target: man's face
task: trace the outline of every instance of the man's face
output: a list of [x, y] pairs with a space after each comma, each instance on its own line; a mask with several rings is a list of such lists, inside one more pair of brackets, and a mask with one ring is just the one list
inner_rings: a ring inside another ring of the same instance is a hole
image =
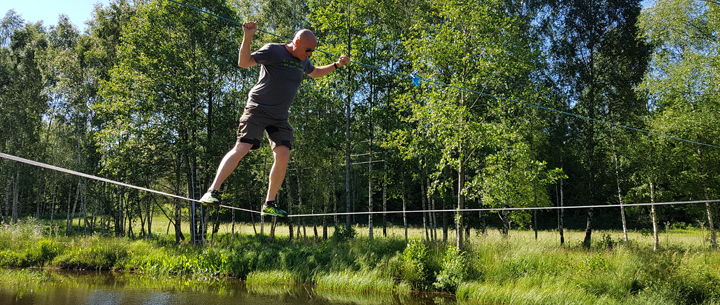
[[317, 46], [317, 41], [314, 39], [301, 39], [296, 41], [296, 52], [295, 56], [300, 60], [304, 60], [311, 57]]

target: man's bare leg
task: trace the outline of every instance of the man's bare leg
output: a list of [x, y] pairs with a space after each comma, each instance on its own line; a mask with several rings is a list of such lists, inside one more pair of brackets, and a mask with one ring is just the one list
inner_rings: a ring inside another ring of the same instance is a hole
[[215, 178], [212, 184], [209, 188], [209, 190], [218, 190], [222, 184], [229, 176], [234, 170], [237, 166], [240, 161], [250, 150], [252, 148], [252, 144], [239, 142], [225, 155], [220, 164]]
[[270, 215], [283, 217], [287, 217], [287, 212], [279, 207], [275, 202], [276, 196], [285, 176], [289, 158], [290, 148], [287, 146], [281, 145], [276, 147], [273, 149], [274, 157], [274, 163], [270, 173], [268, 193], [266, 197], [266, 201], [262, 208], [261, 215]]
[[290, 150], [288, 146], [280, 145], [273, 148], [274, 158], [274, 163], [270, 173], [268, 193], [266, 197], [266, 201], [275, 201], [277, 193], [283, 182], [286, 174], [287, 165], [289, 160]]

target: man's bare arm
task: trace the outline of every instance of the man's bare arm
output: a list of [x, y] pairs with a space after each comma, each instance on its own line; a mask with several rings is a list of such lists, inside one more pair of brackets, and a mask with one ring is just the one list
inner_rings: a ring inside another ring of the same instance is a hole
[[310, 77], [317, 78], [322, 77], [339, 68], [345, 65], [350, 62], [350, 58], [344, 55], [342, 55], [337, 62], [334, 63], [329, 65], [317, 67], [310, 73], [308, 74]]
[[240, 49], [238, 59], [238, 65], [242, 68], [246, 68], [251, 67], [257, 65], [257, 63], [251, 55], [251, 45], [252, 37], [257, 30], [257, 21], [251, 21], [243, 23], [243, 29], [244, 35], [242, 43]]

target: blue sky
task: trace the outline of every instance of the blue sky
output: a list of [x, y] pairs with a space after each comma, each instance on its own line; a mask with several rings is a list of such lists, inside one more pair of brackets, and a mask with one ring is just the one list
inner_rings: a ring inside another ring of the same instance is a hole
[[[76, 25], [81, 32], [86, 28], [84, 22], [91, 18], [92, 11], [95, 3], [100, 3], [105, 6], [111, 1], [109, 0], [71, 0], [67, 1], [57, 0], [0, 0], [0, 14], [5, 15], [8, 10], [13, 9], [23, 17], [26, 21], [35, 22], [42, 20], [45, 26], [57, 24], [59, 14], [65, 14], [69, 16], [71, 22]], [[641, 5], [646, 6], [653, 2], [653, 0], [643, 0]]]
[[57, 0], [0, 0], [0, 13], [3, 17], [10, 9], [14, 9], [25, 20], [31, 22], [36, 22], [42, 20], [45, 26], [53, 25], [57, 24], [59, 15], [64, 14], [68, 15], [71, 22], [77, 26], [80, 31], [84, 31], [86, 27], [84, 23], [86, 20], [90, 19], [95, 3], [100, 3], [105, 6], [111, 1], [109, 0], [71, 0], [67, 1]]

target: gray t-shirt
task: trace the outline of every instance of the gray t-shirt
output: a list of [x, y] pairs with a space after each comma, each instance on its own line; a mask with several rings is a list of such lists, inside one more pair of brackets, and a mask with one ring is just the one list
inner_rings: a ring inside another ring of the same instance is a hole
[[288, 111], [293, 99], [296, 94], [305, 74], [311, 73], [315, 68], [309, 59], [301, 61], [290, 53], [286, 48], [285, 44], [275, 43], [271, 43], [265, 45], [251, 55], [257, 63], [261, 65], [260, 75], [258, 81], [250, 91], [248, 97], [247, 106], [254, 106], [277, 118], [288, 118]]

